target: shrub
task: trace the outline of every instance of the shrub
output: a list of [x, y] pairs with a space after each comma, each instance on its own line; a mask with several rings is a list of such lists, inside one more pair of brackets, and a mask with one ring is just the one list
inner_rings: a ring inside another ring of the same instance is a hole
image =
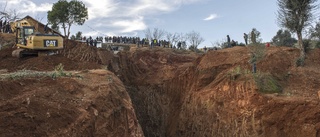
[[320, 41], [319, 41], [317, 42], [316, 43], [315, 48], [320, 48]]
[[303, 42], [304, 47], [304, 51], [307, 52], [311, 50], [312, 49], [312, 45], [311, 40], [307, 39], [304, 39]]
[[52, 78], [61, 77], [65, 77], [72, 76], [71, 72], [70, 74], [67, 74], [64, 70], [64, 66], [60, 63], [59, 65], [55, 66], [54, 71], [53, 75], [52, 73]]
[[267, 73], [257, 73], [252, 76], [254, 76], [254, 80], [259, 90], [259, 92], [264, 93], [280, 93], [282, 92], [282, 88], [279, 83], [275, 78], [273, 78], [271, 74]]
[[296, 67], [304, 66], [305, 58], [301, 57], [298, 57], [295, 62], [296, 63]]
[[228, 72], [228, 74], [230, 78], [230, 80], [236, 80], [240, 75], [244, 74], [248, 74], [251, 72], [249, 70], [245, 69], [243, 69], [239, 66], [238, 66], [234, 68]]
[[263, 59], [264, 58], [266, 53], [266, 49], [264, 45], [263, 44], [259, 44], [255, 45], [250, 44], [248, 47], [251, 54], [251, 57], [248, 62], [251, 64], [256, 63]]

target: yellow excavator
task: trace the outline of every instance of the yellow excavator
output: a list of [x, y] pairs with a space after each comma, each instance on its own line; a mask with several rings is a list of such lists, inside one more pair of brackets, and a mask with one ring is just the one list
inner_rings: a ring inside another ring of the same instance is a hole
[[16, 36], [16, 43], [17, 49], [12, 52], [12, 56], [15, 57], [19, 58], [30, 55], [35, 55], [39, 56], [46, 55], [50, 55], [56, 53], [59, 49], [63, 49], [63, 37], [59, 35], [52, 32], [52, 33], [39, 32], [39, 29], [36, 29], [35, 24], [34, 22], [30, 21], [30, 19], [29, 18], [25, 18], [11, 23], [11, 29]]

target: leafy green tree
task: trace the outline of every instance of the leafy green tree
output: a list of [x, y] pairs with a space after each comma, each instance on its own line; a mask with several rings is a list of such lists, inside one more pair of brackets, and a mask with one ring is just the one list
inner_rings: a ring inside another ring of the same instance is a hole
[[88, 18], [88, 10], [87, 8], [82, 1], [72, 0], [69, 2], [66, 0], [60, 0], [56, 3], [54, 3], [51, 11], [48, 11], [48, 17], [47, 15], [48, 21], [49, 23], [53, 24], [57, 24], [57, 25], [61, 24], [63, 29], [64, 29], [64, 35], [68, 38], [70, 34], [70, 29], [72, 25], [72, 24], [83, 25], [84, 23]]
[[60, 33], [61, 33], [59, 29], [60, 28], [58, 24], [54, 23], [55, 24], [52, 24], [51, 28], [56, 31]]
[[76, 40], [76, 36], [75, 35], [71, 35], [71, 39], [70, 37], [71, 40]]
[[313, 27], [309, 30], [310, 32], [310, 38], [313, 39], [313, 38], [317, 40], [320, 40], [320, 21], [316, 23], [315, 27]]
[[290, 32], [287, 30], [279, 29], [281, 30], [278, 30], [277, 34], [272, 39], [273, 44], [277, 46], [287, 46], [292, 47], [297, 41], [296, 39], [292, 37]]
[[298, 38], [298, 43], [300, 50], [300, 56], [299, 60], [303, 63], [299, 65], [303, 66], [304, 65], [305, 53], [305, 48], [303, 44], [302, 31], [310, 24], [313, 19], [313, 11], [317, 8], [316, 1], [318, 0], [278, 0], [278, 7], [279, 5], [278, 14], [278, 22], [281, 27], [285, 27], [286, 28], [290, 31], [296, 33], [296, 34]]
[[78, 40], [81, 40], [82, 36], [82, 32], [80, 31], [79, 30], [76, 34], [75, 38]]

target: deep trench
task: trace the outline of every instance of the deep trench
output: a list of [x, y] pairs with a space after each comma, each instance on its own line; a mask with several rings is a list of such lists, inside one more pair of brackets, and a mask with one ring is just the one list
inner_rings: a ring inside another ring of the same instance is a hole
[[185, 74], [181, 74], [181, 72], [177, 72], [175, 77], [164, 81], [164, 80], [159, 79], [159, 81], [162, 81], [161, 84], [154, 84], [147, 81], [136, 81], [138, 77], [144, 77], [144, 75], [149, 75], [145, 71], [134, 63], [134, 59], [130, 58], [125, 55], [121, 55], [114, 60], [113, 66], [109, 66], [109, 69], [119, 76], [119, 77], [125, 85], [128, 92], [130, 96], [139, 122], [146, 137], [163, 137], [170, 136], [175, 133], [169, 133], [174, 131], [173, 128], [177, 122], [175, 120], [179, 115], [181, 108], [184, 95], [190, 88], [190, 82], [193, 80], [189, 80], [194, 77], [189, 73]]

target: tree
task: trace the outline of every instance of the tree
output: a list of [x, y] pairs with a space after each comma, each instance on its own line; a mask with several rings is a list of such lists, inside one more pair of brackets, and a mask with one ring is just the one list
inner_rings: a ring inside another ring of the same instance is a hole
[[150, 40], [156, 39], [159, 40], [163, 38], [166, 33], [167, 32], [163, 30], [158, 28], [154, 28], [152, 31], [149, 27], [148, 29], [144, 31], [145, 35], [146, 38]]
[[261, 37], [260, 39], [261, 36], [260, 35], [261, 33], [255, 28], [254, 27], [251, 31], [250, 33], [249, 31], [250, 36], [249, 34], [249, 42], [253, 44], [261, 43], [262, 41]]
[[76, 34], [75, 38], [78, 40], [81, 40], [82, 36], [82, 32], [80, 31], [79, 30]]
[[[9, 11], [6, 10], [8, 1], [6, 1], [6, 2], [3, 6], [3, 10], [4, 11], [0, 11], [0, 19], [4, 19], [3, 18], [8, 21], [15, 21], [22, 18], [21, 17], [21, 16], [19, 12], [16, 11], [18, 10], [13, 9], [12, 11], [12, 9]], [[1, 9], [2, 7], [2, 6], [0, 6]]]
[[180, 40], [180, 34], [176, 33], [172, 34], [174, 33], [167, 32], [166, 35], [167, 41], [171, 42], [169, 43], [173, 45], [171, 46], [177, 46], [177, 44]]
[[88, 10], [86, 6], [85, 6], [83, 2], [75, 0], [71, 0], [69, 3], [67, 0], [60, 0], [56, 3], [54, 3], [51, 11], [48, 11], [48, 17], [47, 15], [48, 21], [49, 23], [53, 24], [57, 24], [57, 25], [61, 24], [63, 29], [64, 29], [64, 35], [67, 37], [69, 37], [70, 33], [70, 29], [72, 25], [72, 24], [83, 25], [84, 23], [88, 18]]
[[310, 37], [311, 39], [315, 39], [320, 40], [320, 20], [319, 23], [318, 21], [313, 29], [313, 27], [309, 30], [310, 32]]
[[300, 50], [300, 56], [299, 60], [302, 61], [300, 65], [304, 65], [305, 53], [305, 48], [303, 44], [302, 31], [311, 23], [313, 16], [313, 12], [317, 7], [314, 3], [318, 0], [278, 0], [278, 7], [279, 5], [278, 14], [278, 22], [281, 27], [285, 27], [286, 28], [290, 31], [297, 34], [298, 39], [298, 43]]
[[52, 30], [54, 30], [60, 33], [61, 33], [59, 28], [60, 28], [58, 24], [55, 23], [51, 25]]
[[198, 46], [203, 42], [204, 42], [204, 38], [200, 36], [200, 33], [198, 32], [192, 31], [186, 34], [187, 40], [190, 44], [190, 48], [193, 49], [197, 49]]
[[290, 47], [294, 45], [294, 43], [298, 42], [297, 41], [296, 39], [292, 37], [290, 32], [287, 30], [280, 29], [279, 31], [278, 29], [277, 35], [272, 38], [272, 42], [277, 46], [288, 46]]
[[76, 40], [76, 36], [74, 35], [72, 35], [70, 39], [72, 40]]

